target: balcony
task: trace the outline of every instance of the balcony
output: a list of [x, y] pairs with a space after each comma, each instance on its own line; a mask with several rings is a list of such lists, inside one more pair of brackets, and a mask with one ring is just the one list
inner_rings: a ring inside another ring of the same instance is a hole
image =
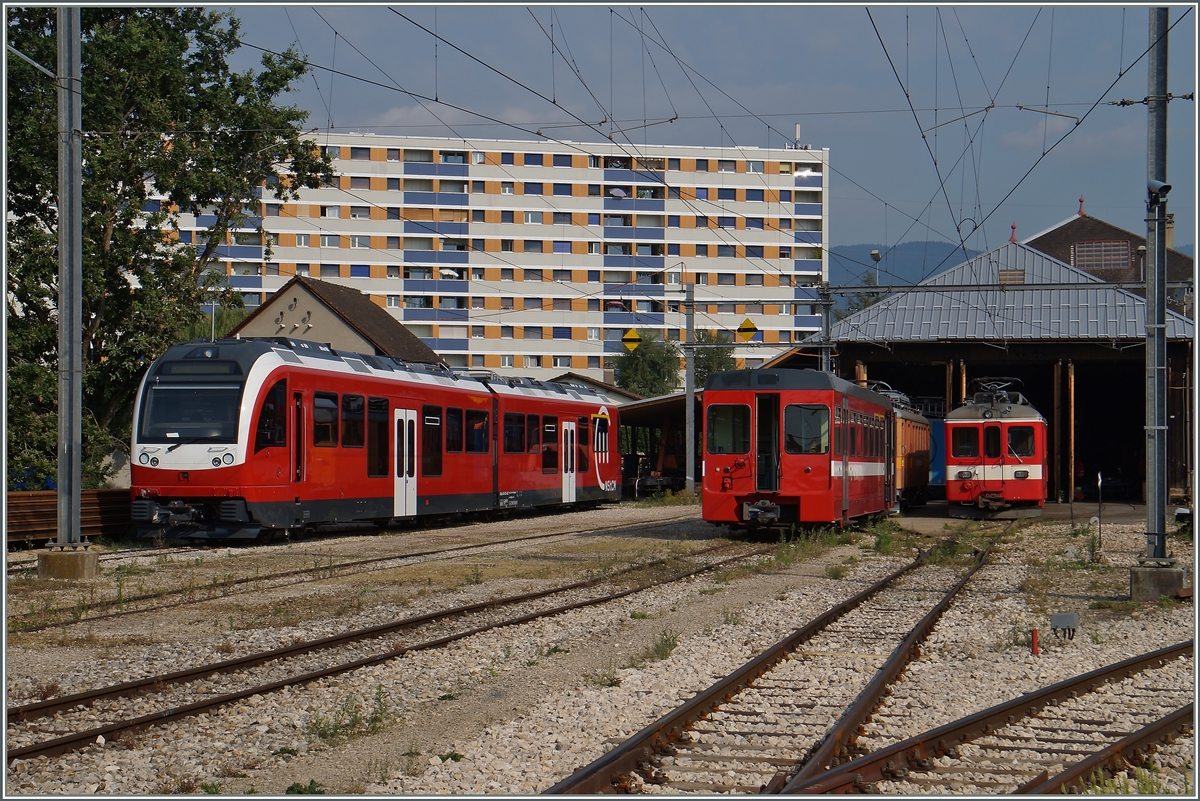
[[469, 262], [470, 251], [465, 250], [461, 251], [406, 250], [404, 250], [404, 261], [408, 263], [431, 264], [465, 264]]
[[447, 236], [466, 236], [469, 232], [469, 223], [463, 222], [424, 222], [404, 221], [403, 233], [423, 234], [432, 233]]
[[796, 203], [794, 206], [794, 214], [798, 216], [822, 216], [822, 203]]
[[794, 231], [794, 241], [799, 244], [822, 245], [822, 231]]
[[466, 177], [469, 173], [467, 164], [441, 164], [414, 162], [404, 163], [404, 175], [409, 176], [459, 177]]
[[[467, 206], [469, 202], [469, 194], [453, 193], [416, 192], [406, 191], [402, 193], [404, 205], [428, 206]], [[457, 165], [437, 165], [441, 166], [459, 166]]]

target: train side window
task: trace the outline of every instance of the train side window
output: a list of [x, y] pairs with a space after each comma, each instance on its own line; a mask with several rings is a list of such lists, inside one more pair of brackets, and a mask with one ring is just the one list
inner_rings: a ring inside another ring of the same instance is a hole
[[843, 449], [842, 443], [843, 439], [843, 432], [844, 426], [842, 418], [842, 410], [840, 406], [834, 406], [835, 425], [834, 430], [834, 456], [841, 456]]
[[383, 477], [389, 474], [390, 461], [389, 438], [389, 401], [385, 398], [369, 397], [368, 402], [367, 435], [367, 477]]
[[578, 445], [577, 468], [578, 472], [586, 473], [589, 469], [589, 464], [587, 450], [589, 441], [588, 430], [588, 418], [582, 416], [577, 418], [577, 441]]
[[286, 446], [286, 379], [281, 379], [274, 384], [269, 392], [265, 395], [260, 410], [256, 432], [255, 453], [267, 448], [276, 446], [281, 447]]
[[825, 406], [792, 404], [785, 407], [784, 424], [785, 449], [788, 454], [826, 454], [829, 449], [829, 408]]
[[[593, 452], [598, 456], [607, 455], [609, 451], [609, 422], [607, 418], [599, 417], [595, 419], [594, 434], [595, 438]], [[603, 459], [600, 461], [607, 461]]]
[[859, 432], [857, 424], [849, 426], [849, 456], [855, 456], [859, 455], [858, 450], [858, 434]]
[[525, 415], [518, 413], [504, 413], [504, 453], [526, 453], [526, 438]]
[[532, 455], [536, 455], [541, 453], [540, 442], [540, 417], [537, 415], [528, 415], [527, 418], [526, 430], [527, 434], [526, 453]]
[[315, 392], [313, 407], [313, 445], [320, 447], [336, 447], [338, 443], [338, 397], [336, 393]]
[[745, 454], [749, 452], [750, 444], [750, 406], [741, 404], [713, 404], [707, 408], [707, 449], [709, 453], [720, 454]]
[[951, 431], [951, 455], [956, 458], [979, 457], [979, 433], [977, 428], [971, 427], [953, 427]]
[[1001, 431], [999, 425], [989, 425], [985, 427], [984, 436], [985, 458], [998, 458], [1002, 455], [1001, 446]]
[[1008, 448], [1010, 456], [1019, 457], [1031, 457], [1035, 455], [1034, 429], [1030, 426], [1010, 426], [1008, 430]]
[[443, 450], [442, 433], [442, 407], [434, 405], [422, 405], [422, 411], [421, 470], [422, 476], [435, 477], [442, 475]]
[[489, 453], [489, 411], [469, 409], [465, 413], [465, 449], [467, 453]]
[[558, 464], [557, 417], [547, 415], [542, 418], [543, 425], [542, 468], [544, 473], [558, 472]]
[[463, 410], [459, 408], [447, 407], [445, 421], [445, 449], [447, 453], [463, 453], [464, 438], [463, 433]]
[[342, 447], [351, 448], [361, 448], [364, 444], [364, 433], [365, 409], [363, 396], [346, 394], [342, 396]]

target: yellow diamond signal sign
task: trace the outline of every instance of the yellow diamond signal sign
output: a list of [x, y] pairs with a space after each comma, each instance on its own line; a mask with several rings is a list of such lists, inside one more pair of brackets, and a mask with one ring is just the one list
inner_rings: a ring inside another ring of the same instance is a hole
[[630, 328], [624, 335], [621, 340], [626, 348], [631, 352], [635, 350], [641, 343], [642, 339], [635, 329]]
[[758, 331], [757, 326], [747, 317], [741, 324], [737, 330], [743, 340], [748, 342], [755, 336]]

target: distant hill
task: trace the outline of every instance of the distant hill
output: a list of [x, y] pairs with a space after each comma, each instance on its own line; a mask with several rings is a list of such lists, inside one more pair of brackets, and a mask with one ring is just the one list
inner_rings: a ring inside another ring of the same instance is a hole
[[1176, 250], [1189, 256], [1194, 258], [1194, 244], [1187, 244], [1173, 248]]
[[875, 274], [875, 264], [870, 255], [871, 250], [878, 250], [883, 256], [879, 264], [879, 285], [913, 284], [954, 267], [978, 255], [979, 251], [968, 250], [965, 257], [961, 248], [943, 241], [909, 241], [893, 247], [890, 251], [884, 246], [875, 244], [863, 244], [832, 247], [828, 249], [829, 259], [829, 281], [835, 285], [847, 285], [860, 284], [867, 273]]

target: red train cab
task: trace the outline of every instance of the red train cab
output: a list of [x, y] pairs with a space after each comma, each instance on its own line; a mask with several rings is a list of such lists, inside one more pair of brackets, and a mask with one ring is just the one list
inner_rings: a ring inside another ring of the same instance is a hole
[[1020, 392], [1008, 389], [1017, 379], [979, 379], [975, 382], [978, 388], [967, 403], [946, 415], [945, 426], [947, 447], [946, 466], [946, 492], [950, 516], [966, 518], [1019, 518], [1041, 516], [1047, 494], [1047, 421]]

